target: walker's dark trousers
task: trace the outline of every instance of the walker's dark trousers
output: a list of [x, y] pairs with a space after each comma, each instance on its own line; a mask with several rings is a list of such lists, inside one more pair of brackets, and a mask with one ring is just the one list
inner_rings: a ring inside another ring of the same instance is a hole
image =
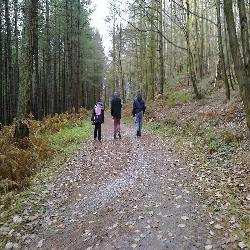
[[100, 141], [101, 139], [101, 123], [97, 123], [95, 124], [94, 135], [94, 139], [96, 139], [98, 135], [98, 140]]

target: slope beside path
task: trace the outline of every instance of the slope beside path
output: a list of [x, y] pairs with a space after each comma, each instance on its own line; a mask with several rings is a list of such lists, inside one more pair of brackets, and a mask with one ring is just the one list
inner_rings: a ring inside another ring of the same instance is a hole
[[214, 228], [203, 204], [202, 198], [192, 188], [192, 179], [186, 166], [177, 159], [174, 152], [169, 149], [167, 143], [152, 134], [145, 132], [141, 138], [136, 138], [134, 128], [122, 124], [122, 140], [113, 140], [112, 120], [107, 118], [103, 127], [103, 139], [101, 143], [91, 141], [73, 157], [68, 161], [53, 183], [46, 183], [47, 200], [40, 205], [37, 214], [37, 218], [33, 218], [30, 223], [24, 225], [20, 232], [22, 249], [120, 249], [221, 249], [219, 245], [213, 241], [212, 237], [220, 226]]

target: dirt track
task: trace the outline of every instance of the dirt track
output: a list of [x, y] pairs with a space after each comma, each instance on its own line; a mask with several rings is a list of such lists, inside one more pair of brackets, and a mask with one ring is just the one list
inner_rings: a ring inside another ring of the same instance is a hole
[[142, 138], [136, 138], [134, 129], [122, 124], [122, 139], [114, 140], [112, 130], [112, 120], [107, 118], [103, 127], [103, 142], [90, 142], [70, 160], [66, 163], [64, 169], [57, 178], [55, 183], [46, 184], [50, 196], [44, 205], [43, 214], [37, 222], [26, 225], [26, 229], [33, 231], [32, 237], [23, 242], [22, 249], [32, 249], [36, 248], [47, 249], [147, 249], [206, 249], [221, 249], [211, 238], [215, 232], [208, 216], [204, 210], [203, 201], [192, 188], [192, 180], [185, 165], [179, 161], [168, 147], [166, 142], [148, 133], [143, 133]]

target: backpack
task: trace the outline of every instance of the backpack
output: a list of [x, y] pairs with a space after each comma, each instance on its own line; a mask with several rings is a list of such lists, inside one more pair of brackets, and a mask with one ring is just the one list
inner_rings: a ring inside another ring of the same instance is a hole
[[95, 114], [93, 118], [93, 121], [94, 125], [96, 123], [102, 123], [102, 110], [103, 108], [102, 103], [97, 103], [94, 108]]

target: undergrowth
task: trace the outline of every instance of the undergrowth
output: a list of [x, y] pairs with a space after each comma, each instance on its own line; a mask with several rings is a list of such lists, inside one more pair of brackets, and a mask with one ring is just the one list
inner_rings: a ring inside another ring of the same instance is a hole
[[[58, 123], [56, 126], [56, 130], [49, 131], [47, 127], [42, 137], [48, 144], [50, 151], [53, 152], [51, 156], [45, 160], [40, 159], [41, 161], [34, 172], [28, 179], [30, 185], [20, 192], [18, 189], [7, 190], [4, 186], [4, 179], [2, 182], [4, 194], [2, 193], [0, 201], [0, 212], [1, 216], [0, 221], [0, 225], [12, 220], [14, 214], [18, 214], [27, 206], [27, 202], [33, 202], [33, 207], [40, 206], [40, 201], [46, 197], [47, 193], [45, 190], [45, 183], [53, 182], [53, 178], [56, 178], [58, 172], [69, 157], [75, 152], [81, 148], [81, 144], [89, 138], [92, 132], [92, 126], [90, 122], [86, 121], [87, 112], [84, 116], [81, 115], [76, 118], [69, 118], [69, 124], [64, 119], [64, 125], [59, 129]], [[6, 243], [6, 238], [0, 236], [0, 249], [4, 247]], [[16, 231], [22, 224], [27, 222], [24, 221], [20, 224], [12, 225]], [[38, 201], [35, 204], [33, 196], [39, 197]], [[38, 164], [36, 161], [33, 165]]]
[[85, 139], [90, 135], [92, 131], [92, 127], [90, 123], [88, 122], [83, 122], [80, 127], [78, 126], [79, 127], [66, 128], [56, 133], [54, 133], [48, 136], [48, 139], [53, 150], [59, 154], [69, 155], [73, 152], [79, 148], [79, 146], [83, 141]]
[[167, 98], [165, 104], [166, 105], [181, 105], [187, 103], [188, 103], [194, 100], [194, 94], [189, 91], [183, 90], [185, 91], [180, 91], [175, 93], [169, 94], [168, 93]]
[[[86, 131], [81, 131], [83, 120], [88, 116], [88, 112], [82, 108], [78, 114], [62, 114], [48, 117], [41, 121], [37, 121], [31, 118], [26, 121], [29, 124], [30, 134], [29, 138], [25, 138], [17, 142], [13, 139], [14, 129], [14, 123], [12, 126], [4, 127], [0, 132], [0, 194], [4, 194], [12, 190], [20, 190], [29, 185], [30, 180], [30, 176], [34, 175], [42, 166], [44, 161], [48, 160], [55, 156], [61, 150], [63, 151], [68, 148], [67, 145], [78, 145], [80, 138], [84, 138]], [[74, 148], [76, 146], [70, 146]]]

